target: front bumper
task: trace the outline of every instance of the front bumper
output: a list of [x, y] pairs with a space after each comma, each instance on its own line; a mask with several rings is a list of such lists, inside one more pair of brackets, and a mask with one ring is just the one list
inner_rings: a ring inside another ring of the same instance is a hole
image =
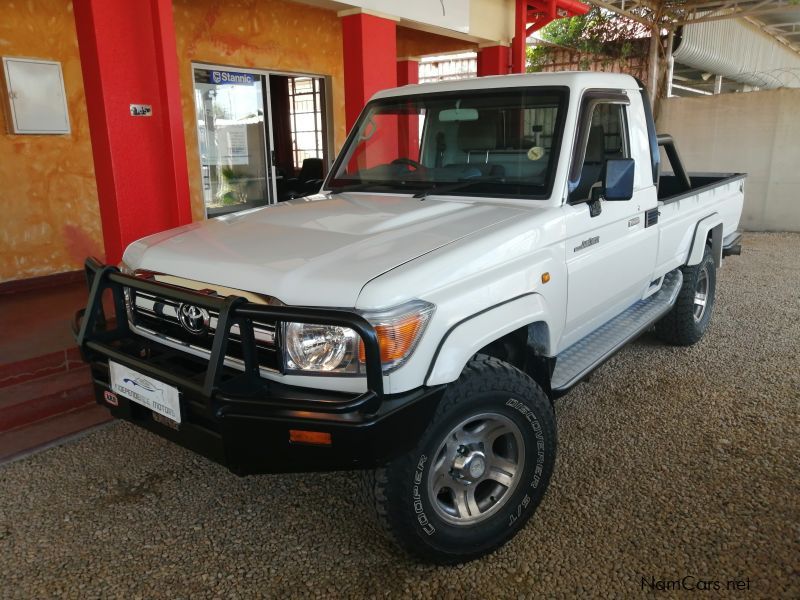
[[[97, 402], [108, 407], [114, 416], [133, 423], [228, 467], [237, 474], [315, 471], [376, 467], [413, 448], [429, 423], [445, 387], [422, 388], [398, 395], [384, 395], [377, 338], [371, 325], [354, 312], [327, 309], [253, 305], [237, 297], [218, 298], [122, 274], [118, 270], [91, 259], [85, 264], [91, 289], [87, 308], [77, 314], [73, 327], [83, 357], [91, 366]], [[246, 340], [250, 319], [260, 316], [305, 322], [319, 322], [351, 327], [362, 337], [366, 353], [368, 392], [356, 395], [286, 386], [260, 377], [253, 352], [246, 352], [244, 373], [223, 365], [231, 326], [238, 324]], [[111, 290], [116, 315], [125, 315], [124, 294], [125, 287], [163, 294], [220, 312], [210, 360], [195, 357], [131, 333], [125, 318], [107, 322], [103, 313], [102, 297], [105, 290]], [[110, 382], [109, 359], [179, 389], [182, 421], [177, 430], [156, 419], [149, 409], [121, 396], [108, 398]], [[290, 442], [289, 430], [315, 431], [330, 434], [330, 445], [313, 445]]]

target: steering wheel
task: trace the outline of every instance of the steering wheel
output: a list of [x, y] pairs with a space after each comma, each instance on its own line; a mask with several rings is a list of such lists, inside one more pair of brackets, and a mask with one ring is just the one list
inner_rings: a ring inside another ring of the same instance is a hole
[[419, 171], [426, 170], [425, 165], [413, 159], [404, 157], [400, 157], [391, 161], [391, 165], [401, 165], [405, 166], [412, 167], [414, 171]]

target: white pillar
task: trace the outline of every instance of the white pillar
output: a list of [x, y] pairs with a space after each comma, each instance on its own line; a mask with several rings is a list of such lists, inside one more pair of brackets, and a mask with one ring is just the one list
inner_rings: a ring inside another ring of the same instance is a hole
[[715, 76], [714, 87], [714, 92], [712, 92], [716, 95], [721, 93], [722, 82], [723, 78], [720, 74]]
[[672, 88], [674, 68], [674, 58], [672, 53], [674, 38], [674, 30], [671, 29], [668, 35], [666, 52], [667, 60], [666, 89], [666, 98], [672, 97]]

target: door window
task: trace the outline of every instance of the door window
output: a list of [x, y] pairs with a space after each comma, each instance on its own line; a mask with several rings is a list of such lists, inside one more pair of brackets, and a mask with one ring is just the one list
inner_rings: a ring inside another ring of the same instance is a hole
[[602, 182], [604, 166], [606, 161], [610, 159], [627, 158], [629, 154], [629, 147], [627, 137], [625, 115], [625, 104], [599, 103], [594, 106], [589, 127], [583, 160], [577, 185], [570, 194], [570, 201], [581, 201], [589, 199], [593, 187]]

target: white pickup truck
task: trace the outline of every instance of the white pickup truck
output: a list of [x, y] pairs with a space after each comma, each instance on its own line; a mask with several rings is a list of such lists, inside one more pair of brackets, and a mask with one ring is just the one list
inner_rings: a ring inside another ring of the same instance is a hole
[[[687, 345], [699, 340], [709, 325], [715, 300], [716, 271], [725, 255], [740, 253], [738, 226], [743, 200], [743, 174], [686, 174], [670, 137], [656, 135], [647, 97], [635, 78], [619, 74], [561, 73], [494, 77], [404, 87], [380, 92], [367, 104], [317, 195], [193, 224], [138, 240], [128, 247], [119, 268], [88, 259], [89, 305], [76, 316], [74, 328], [85, 359], [91, 364], [98, 400], [114, 414], [218, 461], [239, 474], [362, 468], [365, 488], [381, 522], [403, 548], [430, 562], [451, 563], [474, 559], [498, 547], [519, 531], [543, 498], [554, 467], [557, 432], [552, 403], [627, 342], [651, 327], [668, 344]], [[117, 318], [104, 318], [102, 295], [110, 289]], [[674, 174], [660, 174], [660, 145], [665, 149]]]

